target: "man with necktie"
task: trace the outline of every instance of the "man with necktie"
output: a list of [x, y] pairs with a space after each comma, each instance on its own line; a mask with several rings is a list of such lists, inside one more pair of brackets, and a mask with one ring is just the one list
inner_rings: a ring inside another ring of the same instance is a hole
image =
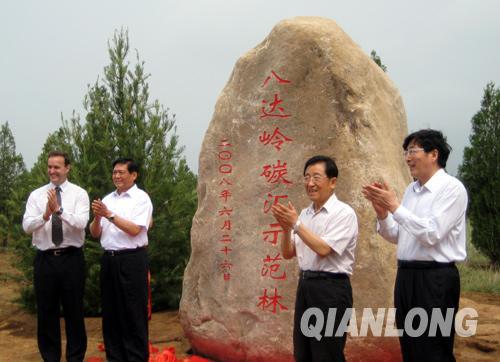
[[64, 317], [67, 343], [66, 348], [66, 361], [83, 361], [87, 346], [87, 340], [84, 321], [83, 304], [85, 277], [85, 263], [82, 247], [84, 242], [85, 230], [89, 217], [89, 197], [85, 190], [67, 180], [70, 169], [70, 159], [66, 153], [54, 150], [48, 154], [48, 169], [49, 183], [33, 191], [28, 199], [23, 220], [23, 228], [26, 233], [32, 234], [32, 245], [38, 249], [34, 261], [34, 280], [37, 308], [37, 331], [38, 345], [42, 358], [46, 362], [61, 361], [61, 351], [60, 310], [62, 308]]

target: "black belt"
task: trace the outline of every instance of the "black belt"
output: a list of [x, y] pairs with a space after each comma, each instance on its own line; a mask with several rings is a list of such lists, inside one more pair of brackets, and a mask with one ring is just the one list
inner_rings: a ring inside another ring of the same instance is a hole
[[39, 250], [39, 252], [45, 255], [55, 256], [59, 256], [64, 254], [68, 254], [76, 251], [82, 249], [77, 247], [71, 246], [63, 248], [48, 249], [46, 250]]
[[402, 260], [398, 260], [398, 268], [403, 269], [427, 269], [446, 268], [455, 266], [455, 262], [447, 262], [427, 261], [423, 261], [415, 260], [417, 261]]
[[343, 273], [338, 273], [322, 271], [313, 271], [307, 270], [305, 271], [301, 271], [300, 274], [300, 279], [348, 279], [349, 277], [347, 274]]
[[142, 246], [144, 247], [139, 247], [131, 249], [111, 250], [105, 250], [104, 253], [105, 255], [112, 256], [117, 256], [122, 255], [135, 253], [146, 249], [146, 246]]

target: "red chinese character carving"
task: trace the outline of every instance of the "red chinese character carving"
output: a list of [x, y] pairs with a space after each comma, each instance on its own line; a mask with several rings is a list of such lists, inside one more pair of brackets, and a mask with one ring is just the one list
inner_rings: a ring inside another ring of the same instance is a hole
[[[269, 242], [274, 245], [276, 245], [278, 240], [278, 235], [283, 232], [283, 230], [279, 223], [274, 223], [269, 225], [271, 229], [272, 230], [268, 230], [261, 232], [264, 236], [263, 240]], [[272, 231], [273, 228], [278, 228], [273, 230]]]
[[220, 164], [218, 170], [220, 171], [218, 172], [224, 174], [228, 174], [232, 173], [232, 165], [230, 164]]
[[222, 263], [219, 264], [220, 269], [224, 272], [228, 272], [232, 267], [234, 265], [225, 259]]
[[222, 227], [221, 226], [221, 230], [231, 230], [231, 220], [224, 220], [224, 223]]
[[281, 106], [279, 106], [283, 101], [284, 100], [280, 99], [277, 93], [275, 93], [274, 96], [274, 100], [270, 103], [266, 100], [262, 100], [263, 107], [261, 107], [261, 113], [260, 118], [274, 117], [281, 118], [287, 118], [291, 117], [291, 115], [285, 113], [285, 109]]
[[219, 152], [218, 155], [219, 160], [221, 160], [226, 161], [231, 159], [232, 158], [232, 154], [231, 151], [224, 150]]
[[227, 247], [226, 245], [223, 249], [220, 249], [220, 251], [224, 252], [227, 257], [227, 255], [228, 253], [232, 251], [232, 249]]
[[263, 210], [266, 215], [271, 209], [271, 207], [279, 203], [279, 200], [282, 199], [286, 200], [288, 197], [288, 195], [273, 195], [270, 193], [268, 193], [267, 198], [264, 203], [264, 208]]
[[233, 266], [234, 265], [226, 260], [224, 260], [224, 262], [218, 265], [223, 273], [224, 277], [225, 282], [226, 281], [230, 280], [231, 275], [230, 274], [229, 272]]
[[287, 169], [287, 164], [285, 161], [282, 165], [280, 160], [278, 160], [276, 165], [267, 165], [263, 166], [263, 171], [260, 176], [264, 176], [268, 182], [273, 184], [276, 183], [290, 184], [293, 183], [285, 178], [288, 172]]
[[278, 82], [280, 84], [287, 84], [292, 82], [290, 80], [286, 80], [281, 78], [273, 71], [271, 71], [271, 75], [268, 76], [265, 80], [262, 86], [265, 87], [270, 80], [274, 77]]
[[283, 297], [277, 294], [277, 288], [274, 288], [274, 296], [268, 296], [267, 293], [267, 288], [266, 288], [263, 295], [259, 297], [259, 302], [257, 306], [264, 310], [272, 308], [271, 312], [276, 315], [277, 309], [278, 307], [280, 311], [283, 310], [288, 310], [288, 308], [282, 304], [281, 305], [280, 301]]
[[232, 185], [231, 181], [225, 178], [223, 178], [219, 183], [219, 185], [223, 185], [224, 184], [228, 185]]
[[219, 215], [219, 216], [228, 215], [226, 216], [231, 216], [233, 210], [231, 207], [231, 209], [226, 207], [225, 205], [222, 209], [218, 211]]
[[219, 242], [228, 243], [232, 242], [232, 240], [231, 235], [227, 234], [223, 234], [225, 235], [222, 235], [221, 239], [219, 239]]
[[280, 132], [279, 128], [275, 128], [273, 134], [268, 134], [265, 130], [259, 137], [260, 142], [266, 145], [270, 144], [274, 146], [278, 151], [281, 150], [281, 147], [284, 142], [289, 142], [293, 141], [292, 139], [286, 136], [282, 133]]
[[220, 142], [219, 147], [231, 147], [232, 145], [233, 144], [229, 143], [229, 140], [225, 138], [222, 138]]
[[278, 271], [281, 265], [277, 261], [283, 260], [282, 259], [279, 252], [274, 258], [271, 258], [269, 254], [265, 259], [263, 259], [264, 264], [261, 271], [261, 275], [266, 277], [269, 273], [269, 275], [272, 279], [276, 279], [281, 280], [286, 279], [286, 272], [283, 272], [281, 276], [278, 276], [274, 274], [278, 272]]
[[221, 192], [219, 196], [220, 198], [224, 199], [224, 202], [227, 202], [227, 199], [232, 196], [232, 194], [230, 190], [225, 190], [221, 191]]

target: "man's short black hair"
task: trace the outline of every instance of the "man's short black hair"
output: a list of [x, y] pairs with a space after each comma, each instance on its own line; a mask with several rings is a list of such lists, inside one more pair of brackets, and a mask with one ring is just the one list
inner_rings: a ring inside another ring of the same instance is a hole
[[129, 158], [117, 158], [113, 163], [113, 169], [118, 164], [125, 164], [127, 165], [127, 169], [129, 173], [133, 173], [134, 172], [138, 173], [139, 171], [139, 167], [138, 165], [133, 159]]
[[71, 161], [68, 154], [65, 152], [58, 150], [54, 150], [50, 152], [49, 151], [48, 158], [55, 157], [63, 157], [64, 159], [65, 166], [67, 166], [71, 164]]
[[330, 157], [321, 155], [311, 157], [309, 160], [306, 161], [303, 174], [305, 175], [307, 168], [312, 165], [319, 163], [324, 163], [325, 165], [325, 172], [328, 178], [338, 177], [338, 169], [336, 164], [334, 160]]
[[438, 163], [441, 168], [445, 168], [450, 153], [452, 148], [447, 142], [446, 138], [441, 131], [430, 129], [423, 129], [412, 133], [407, 136], [404, 141], [402, 146], [404, 150], [407, 150], [408, 146], [412, 141], [422, 147], [426, 153], [436, 150], [438, 151]]

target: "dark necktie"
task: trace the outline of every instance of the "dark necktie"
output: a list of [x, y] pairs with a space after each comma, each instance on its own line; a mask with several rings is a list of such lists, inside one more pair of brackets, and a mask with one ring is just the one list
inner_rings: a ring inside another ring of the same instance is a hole
[[[58, 246], [62, 243], [63, 239], [63, 235], [62, 222], [60, 216], [55, 213], [53, 213], [51, 218], [52, 222], [52, 240], [55, 245]], [[55, 188], [56, 192], [57, 201], [60, 207], [62, 205], [61, 200], [61, 188], [58, 186]]]

